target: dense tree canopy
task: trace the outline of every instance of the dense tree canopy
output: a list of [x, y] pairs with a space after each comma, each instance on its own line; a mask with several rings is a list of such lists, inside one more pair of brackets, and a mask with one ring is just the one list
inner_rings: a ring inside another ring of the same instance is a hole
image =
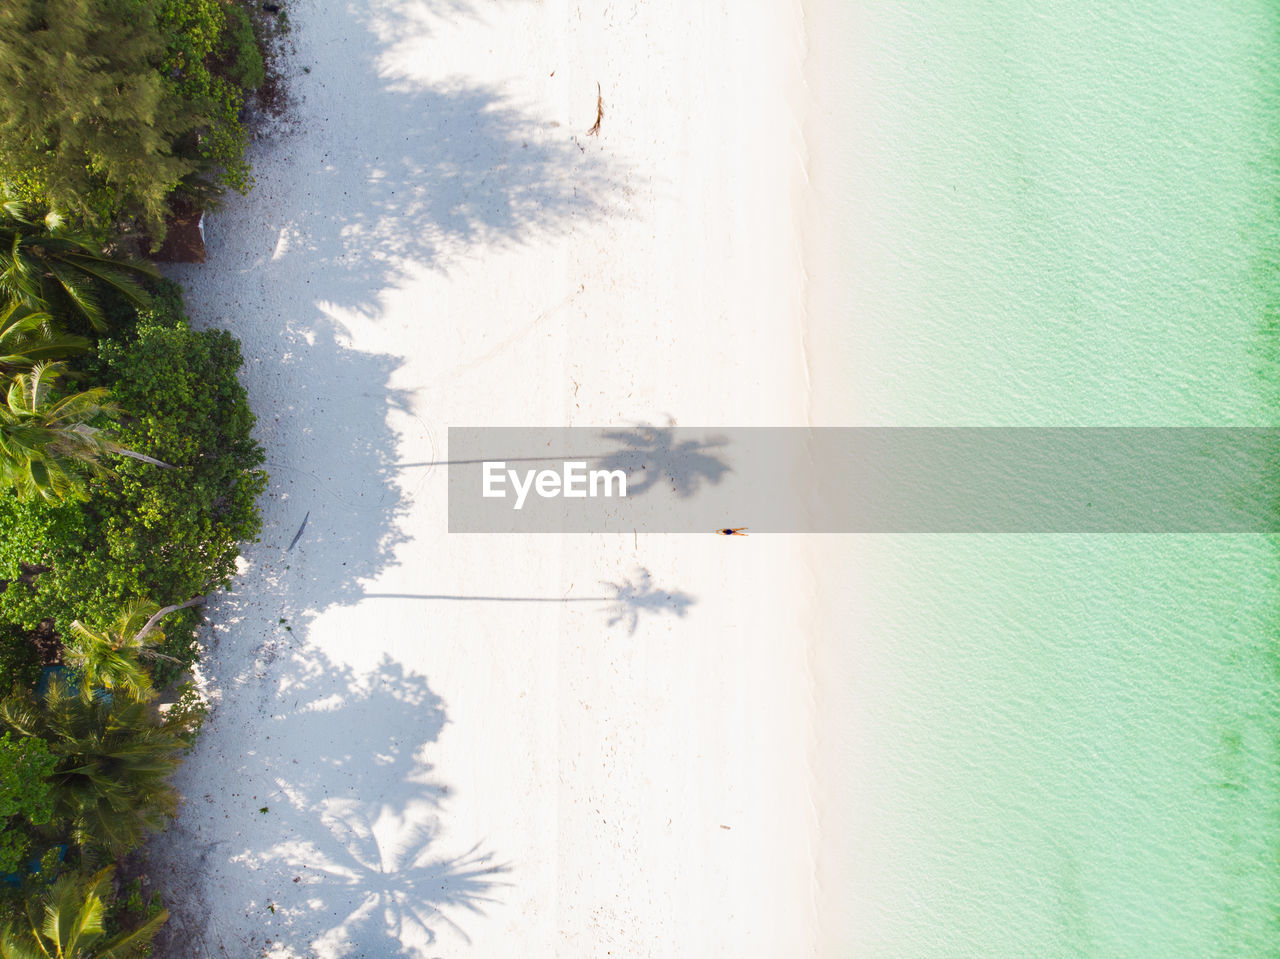
[[[184, 319], [180, 292], [146, 263], [120, 254], [145, 236], [156, 250], [173, 195], [205, 203], [225, 187], [245, 190], [250, 184], [241, 114], [247, 92], [264, 81], [263, 63], [248, 0], [0, 0], [0, 877], [0, 959], [142, 957], [166, 916], [157, 894], [144, 906], [137, 877], [119, 897], [107, 860], [124, 858], [171, 818], [179, 797], [169, 782], [204, 713], [186, 673], [196, 657], [194, 606], [230, 581], [241, 544], [261, 529], [255, 500], [266, 483], [245, 390], [238, 381], [239, 345], [226, 331], [195, 331]], [[157, 708], [156, 688], [175, 698]]]
[[170, 91], [157, 69], [166, 54], [166, 38], [156, 29], [159, 0], [7, 0], [0, 8], [0, 152], [7, 175], [56, 207], [94, 221], [106, 220], [116, 207], [133, 207], [153, 225], [163, 220], [166, 196], [197, 167], [192, 160], [174, 154], [177, 142], [206, 124], [208, 118]]
[[262, 61], [245, 11], [220, 0], [6, 0], [0, 7], [0, 177], [23, 198], [38, 200], [103, 232], [121, 215], [137, 216], [154, 240], [162, 236], [168, 196], [181, 186], [246, 188], [249, 181], [244, 152], [248, 140], [239, 116], [246, 91], [263, 82]]
[[6, 732], [0, 736], [0, 872], [9, 873], [18, 870], [30, 855], [35, 828], [48, 824], [52, 818], [54, 801], [52, 775], [57, 759], [50, 752], [44, 740], [35, 736], [13, 738], [12, 733]]

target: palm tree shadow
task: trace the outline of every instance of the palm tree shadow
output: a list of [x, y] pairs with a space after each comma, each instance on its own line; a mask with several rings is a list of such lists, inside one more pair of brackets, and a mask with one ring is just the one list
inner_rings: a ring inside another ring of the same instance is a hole
[[708, 451], [727, 446], [727, 440], [722, 437], [712, 437], [705, 440], [691, 439], [677, 440], [674, 427], [639, 426], [631, 430], [604, 432], [602, 437], [618, 444], [623, 448], [598, 459], [596, 468], [609, 471], [620, 470], [627, 474], [627, 495], [640, 494], [662, 483], [683, 499], [694, 495], [704, 483], [716, 486], [731, 469], [723, 460]]
[[[481, 457], [478, 450], [469, 450], [466, 458], [397, 463], [392, 469], [403, 471], [408, 469], [481, 465], [495, 460], [510, 463], [562, 463], [582, 459], [592, 470], [619, 471], [626, 475], [626, 495], [635, 496], [665, 483], [679, 498], [694, 496], [704, 484], [717, 485], [732, 468], [721, 453], [712, 453], [729, 446], [728, 438], [718, 435], [679, 439], [675, 425], [659, 427], [643, 424], [627, 430], [606, 430], [598, 432], [589, 429], [568, 427], [555, 431], [566, 452], [555, 455], [507, 455], [487, 447]], [[606, 452], [587, 452], [575, 448], [576, 444], [591, 445], [591, 440], [582, 440], [582, 433], [612, 443], [617, 448]]]
[[688, 594], [680, 591], [672, 592], [657, 589], [648, 570], [642, 567], [636, 571], [635, 580], [625, 579], [618, 583], [603, 583], [615, 592], [609, 600], [607, 625], [612, 626], [622, 623], [627, 623], [629, 634], [634, 635], [642, 613], [660, 614], [665, 611], [673, 614], [678, 618], [683, 618], [696, 600]]
[[[262, 541], [245, 547], [244, 556], [256, 566], [254, 591], [270, 596], [275, 610], [308, 610], [297, 621], [319, 615], [324, 609], [360, 598], [359, 578], [377, 576], [409, 535], [401, 526], [409, 507], [395, 455], [401, 439], [392, 422], [413, 418], [410, 392], [389, 385], [403, 361], [393, 356], [359, 351], [342, 345], [343, 329], [330, 319], [317, 318], [305, 326], [288, 324], [278, 333], [257, 332], [254, 352], [275, 354], [271, 368], [250, 364], [246, 377], [251, 393], [272, 391], [272, 384], [288, 384], [267, 408], [271, 416], [260, 415], [256, 436], [268, 451], [269, 486], [261, 505], [264, 523]], [[234, 618], [246, 603], [233, 594], [221, 602], [216, 616]], [[315, 437], [315, 413], [335, 414], [324, 416], [321, 436]]]
[[382, 954], [414, 955], [417, 947], [437, 943], [440, 927], [447, 927], [463, 942], [470, 943], [462, 915], [484, 916], [486, 904], [499, 901], [498, 893], [507, 883], [499, 878], [511, 869], [481, 851], [478, 844], [459, 856], [441, 857], [431, 850], [436, 837], [431, 830], [409, 828], [410, 838], [401, 835], [394, 843], [380, 844], [368, 834], [369, 823], [357, 815], [342, 821], [326, 816], [325, 823], [338, 835], [347, 832], [335, 854], [314, 847], [285, 861], [286, 872], [305, 861], [307, 903], [276, 911], [286, 924], [309, 925], [317, 906], [343, 918], [317, 935], [303, 935], [307, 948], [333, 952], [352, 942], [366, 949], [371, 943], [384, 941]]
[[[151, 869], [166, 873], [165, 888], [172, 891], [169, 939], [219, 945], [230, 954], [249, 954], [235, 944], [255, 946], [266, 940], [289, 955], [344, 954], [421, 956], [445, 928], [467, 942], [466, 916], [483, 915], [488, 904], [499, 900], [510, 865], [496, 860], [479, 842], [452, 854], [441, 846], [450, 789], [435, 776], [427, 755], [447, 722], [443, 704], [425, 679], [385, 657], [368, 675], [358, 675], [314, 650], [298, 647], [279, 665], [279, 683], [256, 704], [248, 696], [217, 707], [213, 722], [259, 717], [246, 728], [243, 754], [231, 778], [241, 791], [215, 799], [192, 769], [201, 766], [199, 755], [177, 777], [187, 801], [174, 828], [153, 846]], [[214, 916], [207, 907], [206, 887], [218, 888], [235, 900]]]
[[682, 619], [696, 601], [695, 597], [681, 591], [665, 591], [657, 588], [649, 571], [639, 567], [632, 578], [625, 578], [618, 582], [600, 581], [611, 593], [598, 596], [533, 596], [462, 594], [364, 593], [365, 599], [412, 599], [428, 601], [524, 603], [604, 603], [608, 627], [626, 622], [630, 634], [635, 634], [641, 614], [669, 612]]

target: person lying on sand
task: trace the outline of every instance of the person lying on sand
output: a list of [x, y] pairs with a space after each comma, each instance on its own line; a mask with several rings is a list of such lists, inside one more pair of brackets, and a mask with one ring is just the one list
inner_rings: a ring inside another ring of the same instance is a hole
[[736, 535], [745, 536], [750, 535], [744, 531], [749, 528], [747, 527], [741, 527], [737, 528], [727, 528], [719, 529], [715, 531], [718, 535], [731, 536]]

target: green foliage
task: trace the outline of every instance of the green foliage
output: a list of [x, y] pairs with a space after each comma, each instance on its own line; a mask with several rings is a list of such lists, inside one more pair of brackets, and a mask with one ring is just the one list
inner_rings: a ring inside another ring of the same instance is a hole
[[167, 715], [170, 721], [190, 730], [193, 738], [199, 731], [208, 715], [209, 703], [201, 694], [193, 682], [187, 681], [176, 688], [177, 699], [170, 705]]
[[110, 435], [93, 425], [115, 411], [103, 387], [58, 395], [57, 380], [66, 372], [63, 363], [39, 363], [28, 373], [16, 374], [10, 380], [5, 402], [0, 405], [0, 484], [10, 485], [22, 501], [41, 499], [54, 502], [87, 498], [84, 473], [105, 473], [102, 457], [117, 448]]
[[191, 741], [192, 730], [171, 717], [160, 718], [147, 703], [120, 693], [107, 697], [73, 693], [56, 680], [40, 702], [28, 694], [12, 694], [0, 703], [0, 728], [43, 739], [57, 762], [52, 775], [55, 822], [65, 828], [74, 843], [91, 851], [120, 856], [138, 847], [149, 832], [162, 828], [176, 811], [178, 797], [168, 780]]
[[43, 615], [33, 619], [12, 615], [12, 611], [25, 606], [25, 597], [35, 595], [38, 578], [27, 573], [29, 569], [56, 566], [72, 560], [84, 547], [87, 529], [82, 507], [75, 503], [20, 502], [14, 496], [0, 495], [0, 579], [9, 583], [0, 597], [0, 618], [28, 630], [35, 629]]
[[32, 309], [16, 301], [0, 309], [0, 374], [7, 375], [29, 371], [39, 362], [64, 360], [74, 355], [87, 352], [90, 341], [85, 337], [62, 334], [49, 313]]
[[[157, 470], [143, 463], [121, 462], [116, 475], [97, 484], [92, 509], [116, 579], [113, 606], [142, 595], [164, 602], [177, 602], [229, 586], [241, 542], [254, 539], [262, 529], [255, 502], [266, 484], [262, 450], [250, 434], [255, 421], [236, 373], [243, 362], [237, 340], [224, 330], [192, 331], [183, 316], [175, 287], [154, 310], [141, 316], [131, 338], [102, 344], [99, 355], [102, 372], [120, 406], [134, 414], [121, 423], [118, 436], [123, 444], [174, 465], [176, 470]], [[165, 652], [191, 661], [179, 624], [193, 613], [181, 613], [165, 624], [171, 635]]]
[[[0, 623], [0, 695], [12, 689], [33, 689], [38, 682], [41, 670], [39, 653], [27, 633], [12, 624]], [[25, 588], [11, 582], [7, 588]]]
[[175, 144], [199, 130], [208, 122], [200, 104], [174, 95], [156, 68], [165, 56], [166, 38], [160, 29], [157, 0], [8, 0], [0, 6], [0, 156], [9, 180], [25, 180], [30, 190], [55, 207], [104, 226], [123, 210], [138, 213], [153, 231], [162, 229], [166, 196], [197, 167], [192, 160], [175, 153]]
[[[113, 231], [145, 229], [158, 245], [173, 192], [209, 199], [223, 188], [248, 189], [244, 95], [264, 83], [265, 65], [243, 0], [5, 0], [0, 5], [0, 495], [0, 696], [0, 765], [0, 872], [18, 872], [41, 851], [42, 871], [22, 884], [22, 917], [0, 927], [0, 959], [122, 959], [145, 955], [166, 915], [157, 893], [147, 904], [136, 881], [116, 903], [111, 868], [90, 875], [63, 864], [64, 841], [73, 845], [71, 864], [125, 855], [171, 818], [178, 798], [168, 781], [204, 717], [204, 703], [188, 682], [163, 716], [149, 702], [152, 679], [140, 661], [153, 658], [158, 686], [193, 661], [195, 612], [175, 605], [230, 584], [240, 544], [261, 530], [255, 502], [266, 481], [245, 393], [238, 380], [240, 347], [227, 332], [194, 332], [184, 318], [177, 288], [163, 283], [153, 302], [138, 282], [157, 276], [151, 267], [106, 256], [103, 245]], [[55, 682], [39, 700], [33, 692], [41, 663], [57, 655], [59, 638], [79, 690]], [[141, 628], [157, 606], [137, 601], [142, 596], [170, 604], [164, 633]], [[112, 334], [86, 359], [89, 331]]]
[[56, 615], [40, 592], [40, 579], [52, 576], [54, 570], [75, 564], [86, 551], [89, 533], [81, 504], [73, 502], [60, 504], [37, 501], [24, 503], [11, 495], [0, 495], [0, 579], [6, 586], [0, 594], [0, 694], [14, 687], [31, 690], [38, 679], [39, 667], [35, 650], [28, 637], [45, 618]]
[[164, 635], [160, 627], [164, 617], [186, 606], [203, 604], [203, 596], [183, 604], [173, 604], [163, 609], [148, 600], [136, 600], [125, 605], [109, 623], [92, 628], [77, 620], [72, 622], [70, 635], [64, 649], [64, 660], [78, 669], [82, 686], [87, 690], [105, 689], [111, 691], [118, 689], [137, 699], [150, 699], [154, 695], [151, 676], [143, 663], [144, 659], [166, 658], [153, 648], [163, 643]]
[[243, 157], [248, 137], [238, 117], [244, 100], [242, 89], [210, 69], [209, 62], [219, 47], [226, 24], [225, 7], [221, 0], [162, 0], [160, 7], [161, 28], [169, 40], [161, 71], [166, 83], [176, 98], [198, 105], [208, 120], [198, 141], [187, 144], [187, 150], [200, 157], [204, 169], [223, 168], [225, 183], [242, 190], [248, 186], [248, 167]]
[[[78, 670], [85, 689], [121, 689], [134, 698], [149, 699], [153, 695], [151, 679], [139, 656], [145, 647], [137, 638], [150, 616], [160, 608], [153, 603], [139, 600], [126, 605], [108, 625], [92, 629], [79, 620], [73, 621], [64, 646], [64, 659]], [[163, 641], [163, 633], [152, 632], [150, 640]]]
[[31, 852], [33, 828], [48, 824], [52, 818], [54, 801], [52, 775], [57, 759], [49, 751], [46, 743], [38, 737], [22, 737], [15, 740], [7, 731], [0, 739], [0, 873], [16, 872], [27, 862]]
[[226, 6], [226, 27], [222, 48], [222, 58], [227, 64], [227, 73], [231, 80], [247, 91], [259, 89], [265, 81], [265, 66], [260, 47], [249, 16], [243, 7], [233, 4]]
[[144, 907], [141, 890], [141, 878], [134, 878], [126, 888], [127, 896], [123, 902], [123, 906], [125, 910], [133, 912], [141, 912]]
[[244, 154], [249, 138], [240, 118], [245, 94], [263, 82], [264, 67], [251, 22], [241, 7], [217, 0], [9, 0], [0, 6], [0, 176], [17, 195], [69, 212], [101, 233], [122, 215], [138, 216], [156, 242], [163, 237], [167, 198], [175, 189], [203, 184], [246, 190], [251, 182]]
[[262, 84], [265, 70], [251, 23], [242, 8], [221, 0], [160, 0], [159, 27], [168, 38], [166, 55], [160, 71], [176, 96], [189, 103], [197, 104], [208, 120], [193, 151], [199, 156], [201, 171], [217, 170], [217, 181], [244, 193], [250, 185], [249, 167], [244, 157], [249, 137], [240, 119], [246, 93]]
[[[0, 766], [0, 872], [19, 871], [41, 851], [42, 873], [23, 882], [23, 919], [0, 927], [0, 959], [123, 959], [144, 954], [166, 916], [157, 894], [146, 904], [136, 882], [116, 905], [110, 868], [90, 875], [59, 867], [68, 841], [80, 863], [125, 855], [171, 818], [178, 798], [168, 781], [204, 717], [204, 703], [189, 683], [163, 716], [148, 702], [152, 680], [140, 661], [153, 659], [159, 686], [194, 660], [194, 610], [170, 607], [163, 632], [141, 629], [155, 607], [139, 597], [174, 605], [229, 585], [241, 543], [261, 530], [255, 502], [266, 481], [245, 393], [238, 380], [239, 345], [227, 332], [191, 330], [176, 287], [161, 283], [154, 302], [138, 284], [155, 270], [104, 254], [104, 241], [114, 232], [142, 226], [158, 244], [172, 193], [209, 198], [225, 187], [248, 189], [244, 95], [264, 83], [264, 63], [246, 6], [237, 0], [7, 0], [0, 4], [0, 376], [0, 695]], [[33, 692], [41, 662], [57, 654], [59, 638], [80, 690], [55, 682], [40, 699]], [[89, 331], [113, 334], [86, 358]]]
[[113, 866], [92, 874], [71, 874], [61, 877], [40, 898], [27, 901], [24, 921], [10, 925], [0, 932], [0, 959], [49, 959], [54, 956], [69, 959], [132, 959], [147, 956], [152, 938], [167, 919], [167, 912], [162, 911], [135, 929], [116, 935], [108, 935], [105, 923], [107, 908], [113, 899], [112, 882]]
[[[242, 362], [237, 341], [224, 331], [193, 331], [183, 317], [177, 287], [165, 284], [151, 309], [140, 314], [124, 337], [103, 342], [88, 374], [111, 388], [117, 404], [129, 413], [117, 424], [117, 440], [129, 448], [175, 465], [171, 471], [129, 459], [115, 459], [112, 474], [92, 481], [90, 502], [65, 509], [43, 504], [21, 504], [0, 496], [0, 578], [17, 578], [26, 567], [50, 567], [29, 586], [15, 582], [0, 595], [0, 619], [29, 630], [51, 615], [60, 636], [69, 637], [71, 622], [108, 623], [126, 603], [144, 596], [166, 603], [183, 601], [229, 585], [241, 542], [255, 538], [261, 528], [255, 502], [265, 483], [262, 451], [250, 435], [254, 420], [236, 373]], [[188, 609], [166, 619], [164, 652], [190, 664], [196, 614]], [[156, 682], [162, 683], [177, 670], [156, 668]]]
[[136, 927], [164, 912], [163, 900], [159, 891], [154, 892], [149, 899], [144, 897], [142, 877], [135, 877], [120, 890], [114, 903], [107, 906], [104, 922], [108, 935], [114, 935], [122, 930]]
[[107, 326], [100, 294], [106, 292], [135, 307], [147, 306], [148, 297], [138, 280], [158, 277], [155, 268], [143, 262], [103, 254], [101, 245], [85, 235], [67, 229], [60, 216], [51, 212], [36, 216], [25, 203], [12, 199], [0, 199], [0, 290], [10, 302], [50, 314], [50, 325], [78, 318], [101, 333]]

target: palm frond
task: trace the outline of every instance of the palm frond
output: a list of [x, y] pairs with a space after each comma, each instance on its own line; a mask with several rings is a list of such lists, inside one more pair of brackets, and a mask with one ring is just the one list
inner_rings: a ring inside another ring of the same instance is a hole
[[31, 936], [23, 936], [11, 926], [6, 926], [0, 933], [0, 959], [50, 959], [50, 954], [41, 947], [36, 939], [34, 944]]
[[112, 289], [137, 306], [144, 306], [151, 300], [142, 281], [159, 276], [154, 267], [137, 259], [112, 257], [92, 240], [71, 230], [60, 212], [50, 211], [36, 223], [29, 217], [26, 208], [16, 201], [0, 201], [0, 292], [34, 307], [47, 307], [56, 312], [68, 310], [85, 318], [96, 331], [105, 328], [105, 317], [97, 294], [103, 289]]
[[11, 372], [26, 369], [41, 361], [55, 361], [89, 350], [90, 342], [86, 337], [60, 333], [51, 315], [45, 311], [31, 309], [21, 302], [15, 301], [0, 313], [0, 370]]
[[95, 331], [101, 332], [106, 329], [105, 318], [100, 305], [89, 284], [82, 282], [81, 278], [61, 264], [54, 260], [47, 260], [45, 264], [49, 271], [58, 282], [60, 288], [78, 311], [90, 324]]
[[135, 274], [151, 279], [159, 278], [160, 273], [153, 265], [135, 258], [114, 258], [77, 252], [66, 254], [65, 260], [106, 283], [128, 297], [137, 305], [145, 305], [150, 302], [150, 296], [131, 274]]
[[24, 223], [28, 223], [26, 211], [27, 205], [24, 201], [10, 197], [0, 198], [0, 210], [12, 218]]
[[169, 917], [168, 910], [162, 909], [135, 930], [124, 934], [108, 946], [99, 950], [97, 959], [139, 959], [148, 955], [149, 947], [156, 934]]

